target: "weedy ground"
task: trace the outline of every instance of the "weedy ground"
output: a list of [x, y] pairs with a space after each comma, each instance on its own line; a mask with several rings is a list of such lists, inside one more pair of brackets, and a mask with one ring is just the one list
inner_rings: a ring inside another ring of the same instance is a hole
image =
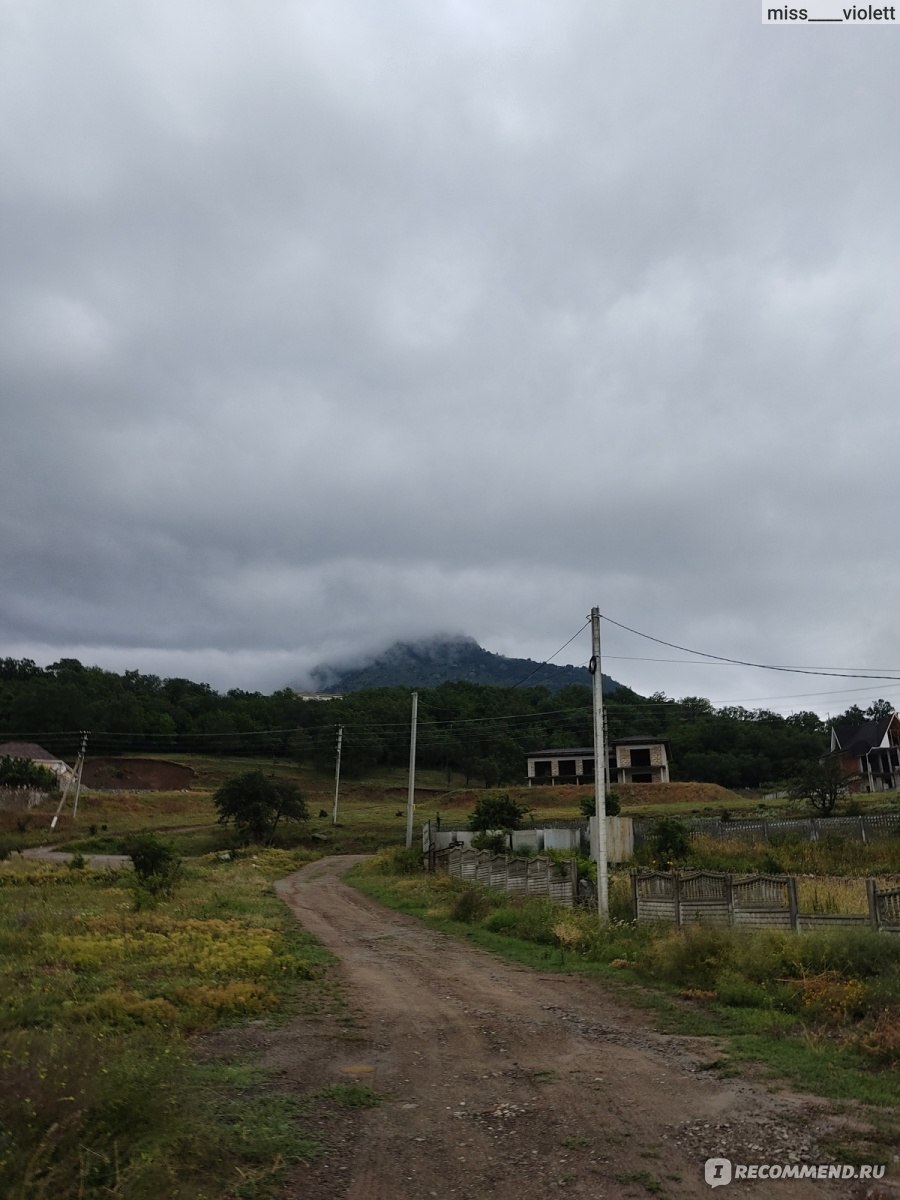
[[[0, 1194], [12, 1200], [106, 1198], [190, 1200], [267, 1197], [290, 1161], [312, 1160], [318, 1152], [302, 1097], [283, 1095], [262, 1072], [241, 1062], [199, 1062], [191, 1050], [194, 1036], [223, 1026], [338, 1011], [342, 1002], [326, 953], [294, 924], [272, 892], [271, 883], [320, 853], [353, 853], [403, 845], [406, 822], [405, 772], [342, 783], [336, 826], [332, 821], [334, 779], [279, 761], [264, 768], [301, 784], [311, 821], [280, 831], [280, 847], [221, 861], [216, 853], [235, 845], [230, 831], [217, 824], [212, 793], [225, 778], [260, 766], [259, 760], [192, 759], [197, 787], [182, 793], [83, 793], [76, 822], [67, 811], [54, 839], [80, 852], [127, 853], [129, 838], [138, 831], [157, 830], [187, 861], [174, 895], [151, 906], [131, 888], [131, 872], [72, 870], [9, 858], [0, 867]], [[612, 922], [603, 927], [588, 913], [565, 911], [420, 875], [417, 864], [390, 851], [359, 876], [359, 886], [386, 902], [538, 969], [587, 972], [628, 989], [635, 1002], [656, 1008], [664, 1028], [726, 1036], [730, 1049], [721, 1069], [752, 1061], [824, 1096], [885, 1108], [899, 1098], [890, 1071], [900, 1063], [900, 939], [855, 934], [738, 936], [728, 931], [696, 930], [685, 934], [630, 924], [627, 873], [612, 876]], [[799, 873], [801, 910], [865, 912], [864, 881], [837, 877], [900, 871], [897, 842], [751, 845], [695, 840], [690, 865], [727, 870], [780, 870]], [[459, 779], [424, 771], [418, 779], [416, 824], [435, 815], [464, 822], [475, 798]], [[49, 842], [49, 811], [0, 815], [0, 851]], [[580, 791], [534, 788], [526, 797], [537, 818], [579, 816]], [[318, 1105], [373, 1103], [374, 1096], [321, 1095]], [[885, 1140], [897, 1134], [885, 1116]]]
[[121, 1197], [134, 1200], [263, 1196], [287, 1164], [319, 1153], [314, 1139], [303, 1132], [303, 1103], [278, 1091], [262, 1073], [239, 1062], [198, 1062], [191, 1053], [190, 1035], [250, 1019], [276, 1021], [298, 1012], [332, 1012], [342, 1001], [328, 970], [328, 954], [293, 922], [273, 893], [270, 884], [310, 856], [271, 849], [229, 862], [202, 860], [189, 864], [174, 895], [149, 909], [130, 884], [131, 872], [77, 870], [13, 860], [0, 865], [0, 990], [5, 998], [0, 1023], [0, 1193], [9, 1200]]

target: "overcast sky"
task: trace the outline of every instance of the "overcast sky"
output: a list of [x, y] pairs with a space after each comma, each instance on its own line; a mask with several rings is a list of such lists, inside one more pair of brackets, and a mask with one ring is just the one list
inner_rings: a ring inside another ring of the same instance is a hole
[[[900, 355], [899, 26], [762, 27], [757, 0], [379, 0], [78, 0], [0, 0], [0, 571], [0, 654], [131, 668], [263, 691], [304, 680], [313, 665], [443, 630], [468, 634], [492, 651], [544, 659], [582, 625], [590, 608], [668, 641], [753, 662], [900, 671], [897, 501]], [[604, 625], [604, 669], [637, 690], [825, 711], [900, 693], [898, 685], [638, 660], [686, 657]], [[586, 631], [556, 661], [585, 662], [591, 650]]]

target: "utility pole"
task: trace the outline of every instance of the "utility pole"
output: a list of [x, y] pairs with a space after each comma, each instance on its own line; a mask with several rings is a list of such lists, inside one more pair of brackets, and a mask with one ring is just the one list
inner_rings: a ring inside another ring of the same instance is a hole
[[337, 825], [339, 787], [343, 730], [343, 726], [339, 725], [337, 734], [336, 755], [335, 778], [335, 787], [333, 809], [332, 824]]
[[405, 845], [408, 850], [412, 846], [416, 759], [417, 709], [418, 695], [417, 691], [412, 691], [412, 700], [409, 769], [406, 834], [406, 840]]
[[88, 731], [81, 731], [82, 738], [76, 762], [72, 773], [67, 781], [63, 794], [50, 825], [50, 830], [54, 830], [73, 784], [75, 785], [75, 795], [73, 807], [73, 821], [77, 815], [78, 800], [80, 795], [82, 775], [88, 737]]
[[593, 678], [593, 722], [595, 765], [595, 805], [596, 837], [594, 848], [597, 867], [597, 889], [598, 913], [601, 919], [608, 918], [608, 869], [606, 823], [606, 781], [607, 763], [605, 746], [602, 689], [600, 628], [599, 607], [593, 607], [590, 614], [592, 638], [592, 655], [589, 668]]

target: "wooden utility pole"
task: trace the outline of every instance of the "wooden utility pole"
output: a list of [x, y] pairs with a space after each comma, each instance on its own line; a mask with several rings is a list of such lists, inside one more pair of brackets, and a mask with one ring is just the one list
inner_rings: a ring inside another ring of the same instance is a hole
[[593, 607], [590, 614], [592, 638], [592, 655], [589, 668], [593, 678], [593, 723], [595, 766], [595, 819], [596, 836], [594, 850], [597, 868], [597, 891], [598, 913], [602, 920], [608, 918], [608, 860], [607, 853], [605, 785], [607, 767], [604, 732], [599, 607]]
[[416, 758], [417, 710], [418, 692], [413, 690], [412, 698], [409, 768], [407, 814], [406, 837], [406, 848], [410, 849], [412, 845], [415, 784]]

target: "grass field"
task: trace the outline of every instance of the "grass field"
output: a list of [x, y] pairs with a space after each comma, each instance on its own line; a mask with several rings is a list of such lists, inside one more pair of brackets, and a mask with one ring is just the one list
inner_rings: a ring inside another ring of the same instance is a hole
[[[316, 855], [403, 847], [406, 827], [406, 772], [386, 771], [373, 778], [341, 781], [337, 825], [333, 825], [334, 778], [282, 761], [185, 756], [195, 773], [193, 787], [179, 792], [84, 792], [76, 819], [67, 811], [51, 837], [52, 804], [26, 815], [0, 813], [0, 852], [53, 842], [78, 852], [125, 852], [137, 831], [157, 831], [186, 861], [175, 893], [152, 902], [134, 891], [132, 873], [49, 867], [12, 857], [0, 865], [0, 1194], [13, 1200], [104, 1198], [192, 1200], [270, 1196], [285, 1163], [318, 1154], [314, 1138], [304, 1133], [304, 1105], [245, 1062], [199, 1062], [192, 1051], [195, 1034], [225, 1025], [339, 1011], [342, 999], [323, 951], [292, 923], [270, 889], [271, 881]], [[883, 1105], [896, 1097], [887, 1067], [899, 1059], [898, 978], [892, 939], [866, 943], [868, 958], [848, 949], [841, 960], [797, 956], [798, 939], [776, 945], [764, 936], [752, 953], [729, 936], [706, 945], [633, 927], [627, 920], [628, 874], [613, 875], [612, 900], [618, 918], [604, 931], [590, 914], [516, 908], [500, 893], [477, 902], [465, 920], [455, 908], [459, 895], [436, 881], [379, 874], [377, 866], [360, 880], [372, 895], [541, 970], [583, 970], [630, 989], [636, 1002], [654, 1007], [665, 1028], [730, 1037], [730, 1061], [766, 1062], [783, 1076], [823, 1094]], [[778, 854], [781, 869], [809, 873], [800, 883], [801, 910], [865, 912], [864, 874], [896, 870], [897, 845], [709, 843], [695, 842], [696, 865], [715, 860], [719, 869], [758, 869]], [[216, 853], [235, 845], [232, 832], [217, 823], [212, 794], [226, 779], [255, 768], [301, 786], [311, 820], [279, 829], [279, 846], [221, 861]], [[479, 794], [441, 772], [421, 772], [417, 778], [414, 846], [425, 818], [464, 824]], [[510, 790], [538, 819], [580, 816], [579, 800], [591, 790], [562, 787]], [[674, 800], [636, 805], [634, 812], [722, 811], [723, 795], [695, 790], [670, 793]], [[728, 793], [729, 811], [757, 810], [759, 799]], [[850, 1014], [858, 1027], [846, 1036]]]
[[315, 1140], [303, 1132], [303, 1103], [282, 1092], [262, 1072], [236, 1061], [196, 1061], [189, 1036], [223, 1025], [255, 1020], [281, 1020], [298, 1011], [333, 1012], [342, 1006], [341, 992], [329, 975], [327, 954], [291, 920], [269, 885], [309, 856], [275, 849], [229, 862], [202, 859], [189, 864], [173, 896], [148, 908], [135, 902], [131, 873], [50, 867], [15, 859], [0, 865], [0, 990], [5, 998], [0, 1021], [0, 1193], [8, 1200], [66, 1200], [85, 1197], [121, 1197], [125, 1200], [194, 1200], [268, 1195], [284, 1166], [319, 1153]]

